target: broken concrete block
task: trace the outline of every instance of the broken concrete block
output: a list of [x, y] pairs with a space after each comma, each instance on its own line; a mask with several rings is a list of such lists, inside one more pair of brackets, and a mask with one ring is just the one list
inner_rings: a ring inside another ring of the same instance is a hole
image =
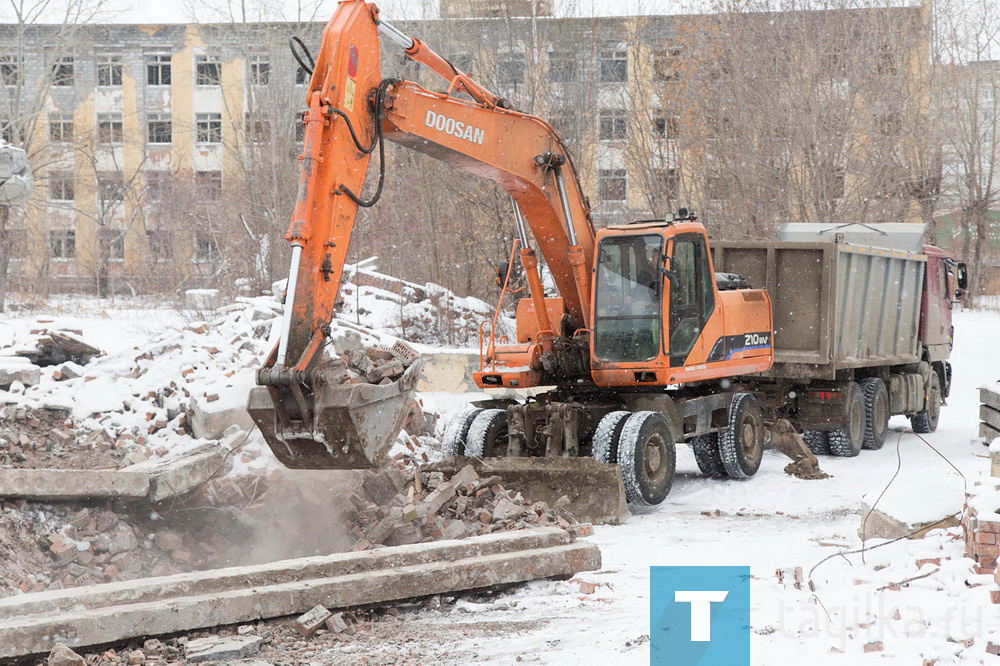
[[862, 540], [877, 538], [892, 539], [905, 537], [914, 538], [922, 538], [928, 532], [934, 529], [951, 527], [959, 525], [958, 520], [951, 513], [943, 515], [937, 520], [907, 522], [884, 511], [879, 508], [872, 509], [866, 502], [861, 503], [861, 519], [858, 534]]
[[148, 500], [155, 502], [182, 495], [195, 489], [216, 476], [226, 474], [231, 464], [231, 459], [221, 447], [209, 445], [181, 456], [164, 460], [152, 460], [129, 466], [119, 472], [139, 473], [148, 475], [149, 481]]
[[191, 428], [196, 438], [220, 440], [228, 427], [236, 425], [245, 431], [252, 430], [254, 423], [246, 408], [250, 388], [252, 387], [252, 378], [246, 373], [250, 381], [244, 378], [217, 399], [210, 401], [203, 397], [196, 397], [192, 399], [190, 407], [191, 415]]
[[57, 367], [53, 374], [53, 378], [57, 381], [63, 381], [82, 377], [85, 371], [84, 371], [83, 367], [71, 361], [67, 361]]
[[183, 539], [175, 533], [167, 531], [162, 531], [155, 534], [153, 541], [156, 546], [166, 551], [173, 551], [181, 549], [183, 545]]
[[216, 310], [221, 306], [221, 296], [219, 290], [215, 289], [191, 289], [185, 291], [184, 306], [187, 309], [203, 311]]
[[47, 666], [84, 666], [85, 659], [63, 644], [59, 643], [52, 650], [48, 657]]
[[424, 514], [436, 514], [449, 501], [455, 496], [457, 488], [453, 482], [447, 482], [440, 485], [426, 497], [419, 510]]
[[188, 662], [216, 661], [228, 659], [237, 659], [250, 656], [257, 653], [263, 643], [264, 639], [258, 636], [235, 636], [223, 637], [214, 636], [206, 638], [191, 640], [186, 645], [186, 657]]
[[501, 498], [494, 507], [493, 514], [493, 519], [497, 522], [516, 518], [520, 516], [524, 513], [523, 507], [517, 505], [505, 498]]
[[297, 631], [305, 637], [310, 637], [325, 624], [332, 614], [329, 610], [322, 606], [317, 605], [309, 611], [298, 618], [294, 625]]
[[10, 389], [15, 382], [19, 382], [25, 386], [33, 386], [39, 384], [41, 369], [37, 366], [31, 363], [29, 359], [18, 357], [2, 357], [0, 360], [0, 388], [6, 389]]
[[469, 483], [478, 481], [480, 478], [478, 474], [472, 466], [473, 465], [467, 465], [462, 468], [449, 480], [459, 489]]
[[146, 497], [149, 491], [150, 482], [148, 474], [123, 471], [86, 470], [9, 469], [2, 469], [0, 473], [0, 497], [21, 497], [33, 499], [47, 499], [51, 500], [97, 498], [105, 497], [138, 498]]
[[326, 622], [326, 626], [328, 630], [336, 634], [345, 633], [353, 634], [351, 623], [346, 618], [343, 612], [332, 615]]

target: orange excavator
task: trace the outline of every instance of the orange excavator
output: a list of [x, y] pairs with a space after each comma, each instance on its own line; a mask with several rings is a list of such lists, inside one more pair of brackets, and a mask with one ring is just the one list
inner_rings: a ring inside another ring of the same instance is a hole
[[[421, 367], [418, 362], [394, 385], [335, 386], [322, 362], [357, 211], [377, 203], [385, 177], [384, 142], [388, 140], [435, 157], [463, 171], [498, 184], [510, 194], [519, 255], [529, 293], [516, 305], [516, 340], [485, 331], [476, 383], [483, 388], [550, 388], [525, 400], [492, 400], [461, 412], [445, 428], [445, 453], [483, 457], [518, 456], [588, 456], [619, 465], [629, 503], [654, 506], [665, 498], [673, 481], [676, 443], [693, 442], [700, 457], [737, 478], [755, 474], [765, 442], [761, 408], [753, 394], [726, 389], [726, 378], [763, 371], [773, 364], [771, 309], [767, 292], [748, 288], [735, 275], [717, 281], [705, 229], [689, 211], [596, 231], [569, 150], [553, 128], [540, 118], [518, 111], [422, 43], [381, 19], [376, 5], [360, 0], [344, 0], [326, 27], [314, 62], [300, 43], [296, 57], [310, 75], [298, 197], [286, 237], [293, 247], [281, 338], [259, 373], [248, 408], [275, 454], [287, 467], [360, 468], [379, 464], [402, 426]], [[414, 82], [381, 77], [380, 35], [444, 79], [448, 89], [436, 93]], [[546, 296], [529, 230], [551, 276], [559, 296]], [[379, 181], [370, 197], [362, 192], [372, 154], [379, 151]]]

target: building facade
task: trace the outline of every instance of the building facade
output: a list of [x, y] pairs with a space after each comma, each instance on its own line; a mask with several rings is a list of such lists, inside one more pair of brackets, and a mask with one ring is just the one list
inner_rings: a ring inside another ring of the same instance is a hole
[[[719, 235], [764, 233], [769, 226], [786, 220], [823, 221], [872, 213], [870, 192], [877, 189], [894, 219], [920, 219], [920, 202], [900, 194], [919, 166], [920, 82], [927, 59], [926, 19], [919, 7], [869, 15], [804, 12], [784, 22], [802, 48], [764, 59], [774, 69], [743, 72], [740, 64], [762, 53], [736, 51], [719, 16], [565, 19], [548, 17], [550, 3], [538, 3], [533, 18], [470, 18], [399, 23], [517, 107], [547, 119], [569, 142], [597, 225], [638, 219], [691, 204], [714, 215]], [[278, 250], [294, 196], [306, 77], [287, 50], [290, 32], [315, 51], [322, 24], [89, 26], [67, 33], [59, 26], [0, 26], [0, 76], [6, 85], [0, 110], [5, 139], [27, 147], [38, 180], [35, 199], [16, 230], [13, 273], [23, 288], [154, 291], [212, 284], [225, 275], [253, 275], [259, 284], [280, 276], [285, 260]], [[796, 106], [804, 95], [788, 86], [790, 67], [827, 72], [811, 86], [830, 91], [831, 102], [803, 109]], [[421, 71], [390, 43], [383, 43], [384, 74], [413, 79], [442, 90], [446, 84]], [[492, 16], [502, 3], [508, 17], [525, 8], [506, 8], [506, 3], [446, 2], [442, 12], [461, 16]], [[844, 145], [836, 155], [822, 155], [827, 135], [806, 136], [785, 126], [798, 113]], [[873, 97], [890, 82], [916, 90], [905, 109], [890, 108]], [[893, 154], [892, 174], [884, 183], [869, 185], [870, 154]], [[775, 37], [775, 20], [751, 16], [738, 27], [758, 38]], [[849, 71], [850, 50], [865, 25], [878, 35]], [[816, 35], [831, 32], [842, 37], [843, 48], [815, 55]], [[400, 150], [389, 154], [396, 171], [408, 169]], [[788, 114], [774, 129], [763, 128], [762, 119]]]

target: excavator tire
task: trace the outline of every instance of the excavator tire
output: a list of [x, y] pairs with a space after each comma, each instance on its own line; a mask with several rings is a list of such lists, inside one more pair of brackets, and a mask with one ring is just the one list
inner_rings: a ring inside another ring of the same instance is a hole
[[826, 431], [816, 430], [804, 430], [801, 434], [802, 438], [810, 451], [815, 455], [830, 455], [830, 447]]
[[865, 409], [864, 398], [861, 387], [855, 382], [851, 382], [847, 392], [847, 420], [842, 428], [828, 431], [828, 437], [831, 455], [838, 457], [856, 457], [862, 449], [865, 435]]
[[909, 417], [914, 432], [924, 434], [934, 432], [937, 428], [939, 419], [942, 396], [939, 376], [936, 372], [932, 372], [927, 395], [928, 408]]
[[865, 432], [863, 444], [863, 449], [877, 450], [883, 447], [887, 435], [890, 410], [888, 393], [884, 382], [880, 378], [869, 377], [860, 382], [864, 398], [865, 410]]
[[695, 437], [691, 440], [692, 449], [700, 471], [711, 479], [723, 479], [728, 478], [719, 450], [719, 436], [717, 432]]
[[448, 424], [443, 437], [443, 452], [445, 457], [466, 455], [466, 443], [470, 427], [477, 416], [485, 410], [477, 408], [467, 408], [456, 414]]
[[670, 492], [676, 467], [675, 436], [669, 423], [659, 412], [641, 411], [633, 414], [627, 419], [621, 433], [618, 457], [627, 501], [633, 508], [640, 509], [660, 504]]
[[730, 412], [729, 427], [721, 432], [718, 439], [721, 461], [729, 477], [735, 479], [746, 479], [755, 475], [759, 468], [762, 460], [764, 444], [764, 430], [763, 413], [759, 403], [753, 395], [748, 393], [739, 393], [734, 396]]
[[476, 416], [469, 429], [466, 441], [465, 455], [480, 458], [507, 457], [508, 448], [508, 418], [507, 411], [503, 409], [486, 409]]
[[599, 423], [592, 440], [592, 457], [600, 462], [613, 464], [618, 462], [618, 452], [621, 433], [624, 426], [631, 413], [626, 411], [615, 411], [604, 416]]

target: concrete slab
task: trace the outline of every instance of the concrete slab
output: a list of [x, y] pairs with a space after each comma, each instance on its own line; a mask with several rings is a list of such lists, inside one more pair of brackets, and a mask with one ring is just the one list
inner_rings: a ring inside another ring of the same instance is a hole
[[255, 636], [230, 636], [224, 637], [213, 636], [189, 641], [185, 651], [186, 661], [192, 662], [215, 661], [229, 659], [238, 659], [254, 655], [259, 651], [264, 641], [263, 637]]
[[570, 500], [568, 511], [577, 522], [599, 524], [621, 524], [630, 516], [618, 465], [605, 464], [589, 457], [567, 458], [558, 457], [544, 458], [487, 458], [454, 457], [420, 468], [424, 471], [441, 471], [450, 476], [470, 464], [481, 477], [500, 476], [505, 487], [518, 491], [533, 502], [543, 501], [551, 506], [564, 495]]
[[0, 600], [0, 659], [42, 654], [60, 642], [72, 647], [110, 643], [141, 636], [152, 636], [303, 613], [318, 604], [328, 608], [344, 608], [503, 585], [597, 569], [601, 564], [599, 548], [586, 542], [573, 542], [567, 532], [556, 528], [541, 528], [447, 542], [420, 544], [236, 568], [32, 594]]
[[227, 457], [227, 451], [217, 446], [209, 446], [179, 457], [165, 460], [151, 460], [124, 468], [121, 472], [148, 474], [150, 482], [148, 500], [156, 502], [184, 494], [198, 487], [218, 475], [226, 473], [231, 465], [231, 459]]
[[149, 475], [141, 472], [127, 472], [119, 470], [61, 470], [39, 469], [0, 469], [0, 497], [16, 497], [41, 500], [53, 500], [113, 498], [138, 499], [144, 498], [149, 494], [150, 482]]

